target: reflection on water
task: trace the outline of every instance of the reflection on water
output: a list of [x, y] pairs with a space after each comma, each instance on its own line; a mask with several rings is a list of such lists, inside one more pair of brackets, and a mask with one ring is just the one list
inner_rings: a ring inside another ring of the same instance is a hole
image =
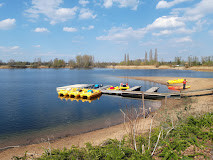
[[98, 100], [101, 98], [99, 97], [95, 97], [91, 99], [79, 98], [81, 97], [77, 98], [73, 98], [66, 96], [59, 96], [57, 97], [63, 101], [64, 100], [68, 101], [68, 100], [72, 101], [76, 101], [79, 102], [79, 101], [83, 102], [87, 102], [91, 103], [93, 101]]

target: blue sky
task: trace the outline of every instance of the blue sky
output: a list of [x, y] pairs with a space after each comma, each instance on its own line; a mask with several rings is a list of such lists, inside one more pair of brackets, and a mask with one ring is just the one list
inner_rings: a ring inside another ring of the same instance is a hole
[[40, 57], [44, 61], [56, 58], [62, 58], [66, 60], [74, 59], [76, 55], [81, 55], [85, 54], [94, 55], [96, 61], [113, 61], [117, 62], [122, 61], [125, 53], [129, 53], [130, 59], [144, 58], [145, 51], [149, 52], [150, 49], [158, 49], [159, 60], [173, 60], [176, 55], [185, 58], [189, 56], [213, 56], [213, 0], [117, 0], [0, 0], [0, 60], [6, 61], [13, 59], [23, 61], [34, 61], [34, 59]]

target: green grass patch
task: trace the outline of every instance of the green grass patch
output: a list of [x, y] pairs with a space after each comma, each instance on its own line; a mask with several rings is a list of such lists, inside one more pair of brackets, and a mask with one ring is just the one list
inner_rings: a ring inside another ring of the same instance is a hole
[[[142, 159], [146, 160], [155, 159], [156, 157], [167, 160], [172, 159], [174, 160], [179, 159], [183, 159], [188, 160], [193, 159], [197, 156], [202, 156], [205, 160], [211, 157], [206, 156], [205, 149], [209, 147], [206, 143], [213, 140], [213, 131], [212, 127], [213, 121], [213, 113], [209, 113], [202, 116], [197, 117], [191, 116], [181, 122], [171, 130], [167, 136], [168, 129], [161, 130], [164, 127], [160, 126], [152, 130], [150, 141], [150, 146], [148, 150], [148, 145], [149, 137], [148, 133], [141, 135], [136, 136], [137, 148], [137, 152], [133, 147], [130, 140], [129, 140], [128, 136], [124, 137], [121, 141], [114, 139], [110, 139], [106, 141], [102, 144], [97, 146], [93, 146], [89, 143], [86, 144], [86, 147], [78, 148], [74, 146], [69, 149], [63, 148], [65, 149], [61, 150], [56, 149], [51, 151], [47, 150], [44, 153], [38, 160], [76, 160], [74, 159], [83, 160], [102, 160], [100, 159], [109, 160], [113, 160], [126, 159], [131, 160]], [[156, 144], [159, 135], [160, 129], [162, 134], [161, 135], [156, 149], [152, 157], [151, 155]], [[14, 157], [14, 159], [27, 159], [27, 154], [23, 157]], [[200, 148], [198, 149], [204, 152], [196, 152], [195, 148]], [[187, 150], [190, 148], [193, 149], [187, 154]], [[144, 151], [142, 151], [143, 147], [144, 146]]]

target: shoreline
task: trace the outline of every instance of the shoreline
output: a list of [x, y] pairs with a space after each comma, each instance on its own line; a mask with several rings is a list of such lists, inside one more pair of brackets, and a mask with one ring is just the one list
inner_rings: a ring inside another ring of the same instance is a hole
[[[25, 146], [21, 146], [17, 148], [11, 148], [4, 150], [0, 151], [0, 157], [3, 159], [11, 159], [11, 157], [24, 155], [27, 150], [28, 155], [29, 154], [36, 156], [40, 156], [45, 150], [43, 149], [48, 149], [49, 147], [57, 149], [63, 149], [64, 147], [69, 148], [73, 145], [80, 147], [84, 147], [86, 142], [90, 142], [94, 145], [98, 145], [102, 143], [109, 138], [113, 139], [114, 138], [121, 140], [123, 136], [127, 134], [127, 130], [125, 128], [123, 123], [118, 125], [117, 125], [106, 128], [93, 131], [73, 136], [70, 136], [52, 141], [48, 141], [36, 144], [27, 145]], [[209, 107], [211, 112], [213, 109], [213, 95], [208, 95], [210, 96], [193, 97], [189, 99], [193, 99], [194, 103], [192, 104], [193, 112], [202, 112], [207, 105]], [[208, 88], [213, 86], [212, 78], [187, 78], [188, 82], [192, 83], [192, 89], [204, 88]], [[143, 80], [162, 84], [166, 84], [166, 79], [167, 81], [169, 78], [174, 79], [178, 77], [129, 77], [130, 79]], [[184, 105], [184, 99], [177, 100], [173, 99], [168, 99], [167, 102], [169, 110], [170, 111], [180, 110], [180, 106]], [[150, 117], [145, 119], [139, 119], [140, 128], [140, 132], [143, 133], [149, 130], [150, 122]], [[165, 107], [160, 107], [155, 113], [159, 116], [165, 111]], [[154, 122], [154, 126], [158, 126], [158, 118]], [[193, 84], [199, 82], [199, 85]], [[164, 102], [164, 100], [161, 101]]]
[[128, 66], [122, 65], [119, 65], [115, 66], [108, 66], [105, 68], [118, 69], [131, 69], [129, 70], [134, 69], [157, 69], [155, 70], [164, 69], [180, 70], [189, 70], [198, 71], [209, 72], [213, 72], [213, 66], [195, 66], [187, 68], [180, 66], [182, 67], [172, 67], [165, 65], [164, 65], [157, 67], [153, 65], [136, 66]]
[[[213, 72], [213, 66], [195, 66], [187, 68], [183, 67], [184, 66], [178, 67], [172, 67], [165, 65], [164, 65], [157, 67], [153, 65], [136, 66], [130, 66], [119, 65], [115, 66], [107, 66], [104, 68], [113, 69], [130, 69], [128, 70], [135, 69], [148, 69], [152, 70], [150, 69], [163, 70], [167, 69], [178, 70], [190, 70], [194, 71], [209, 72]], [[50, 67], [50, 68], [47, 66], [40, 66], [36, 68], [31, 67], [27, 66], [25, 67], [27, 68], [15, 68], [14, 66], [14, 68], [7, 65], [2, 65], [1, 67], [0, 65], [0, 69], [79, 69], [77, 68], [72, 68], [65, 66], [67, 67], [61, 68], [56, 68]], [[92, 68], [84, 68], [87, 69], [94, 69]], [[81, 69], [85, 69], [83, 68], [78, 68]], [[93, 67], [96, 68], [98, 67]]]

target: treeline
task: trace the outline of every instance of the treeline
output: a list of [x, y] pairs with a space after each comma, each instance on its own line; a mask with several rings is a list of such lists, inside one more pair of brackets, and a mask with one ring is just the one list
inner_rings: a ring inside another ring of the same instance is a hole
[[158, 65], [158, 56], [157, 49], [155, 49], [155, 52], [153, 57], [152, 49], [150, 49], [149, 54], [149, 59], [148, 56], [147, 51], [145, 51], [145, 55], [143, 59], [130, 60], [129, 55], [130, 54], [125, 54], [124, 57], [124, 61], [122, 61], [121, 60], [120, 65], [138, 65], [136, 66], [143, 65]]
[[145, 65], [154, 65], [157, 67], [163, 65], [167, 65], [171, 67], [174, 66], [185, 66], [186, 68], [194, 66], [213, 66], [213, 56], [203, 56], [199, 58], [200, 57], [194, 56], [189, 56], [186, 61], [181, 57], [175, 57], [173, 61], [164, 61], [162, 58], [159, 62], [158, 57], [157, 49], [155, 49], [154, 55], [152, 52], [152, 48], [149, 52], [149, 54], [146, 51], [144, 57], [145, 58], [133, 60], [130, 59], [129, 54], [124, 54], [124, 60], [119, 63], [113, 62], [95, 62], [94, 57], [95, 56], [87, 55], [79, 55], [74, 58], [76, 59], [71, 59], [67, 61], [66, 61], [62, 59], [55, 58], [54, 60], [46, 61], [42, 61], [41, 58], [37, 58], [33, 61], [35, 62], [21, 61], [16, 61], [12, 59], [7, 62], [7, 63], [0, 60], [0, 66], [2, 65], [6, 65], [10, 68], [96, 68], [104, 68], [111, 65], [115, 66], [116, 65], [132, 65], [136, 66]]
[[35, 62], [16, 61], [12, 59], [7, 62], [7, 63], [0, 60], [0, 65], [8, 65], [10, 69], [11, 68], [95, 68], [93, 67], [100, 68], [105, 68], [106, 66], [113, 65], [117, 65], [117, 63], [109, 62], [95, 62], [94, 60], [94, 56], [88, 55], [79, 55], [74, 58], [76, 59], [70, 59], [70, 60], [66, 62], [65, 60], [56, 58], [54, 60], [46, 61], [42, 61], [41, 58], [37, 58], [33, 61]]
[[157, 49], [155, 49], [155, 53], [153, 55], [152, 49], [150, 49], [149, 54], [149, 56], [146, 50], [145, 53], [144, 58], [140, 59], [132, 60], [129, 58], [129, 54], [124, 54], [124, 60], [119, 63], [119, 65], [137, 65], [135, 66], [144, 65], [154, 65], [157, 67], [161, 65], [176, 66], [183, 66], [187, 67], [196, 66], [213, 66], [213, 56], [203, 56], [200, 58], [196, 56], [188, 56], [187, 60], [185, 60], [181, 57], [176, 57], [175, 56], [174, 61], [164, 61], [162, 58], [160, 62], [158, 59], [158, 54]]
[[163, 60], [160, 62], [159, 63], [160, 65], [164, 65], [179, 66], [185, 66], [187, 69], [187, 67], [198, 66], [213, 66], [213, 56], [203, 56], [200, 58], [199, 58], [196, 56], [188, 56], [187, 60], [182, 59], [182, 57], [175, 57], [173, 62], [169, 61], [171, 62], [164, 62]]

